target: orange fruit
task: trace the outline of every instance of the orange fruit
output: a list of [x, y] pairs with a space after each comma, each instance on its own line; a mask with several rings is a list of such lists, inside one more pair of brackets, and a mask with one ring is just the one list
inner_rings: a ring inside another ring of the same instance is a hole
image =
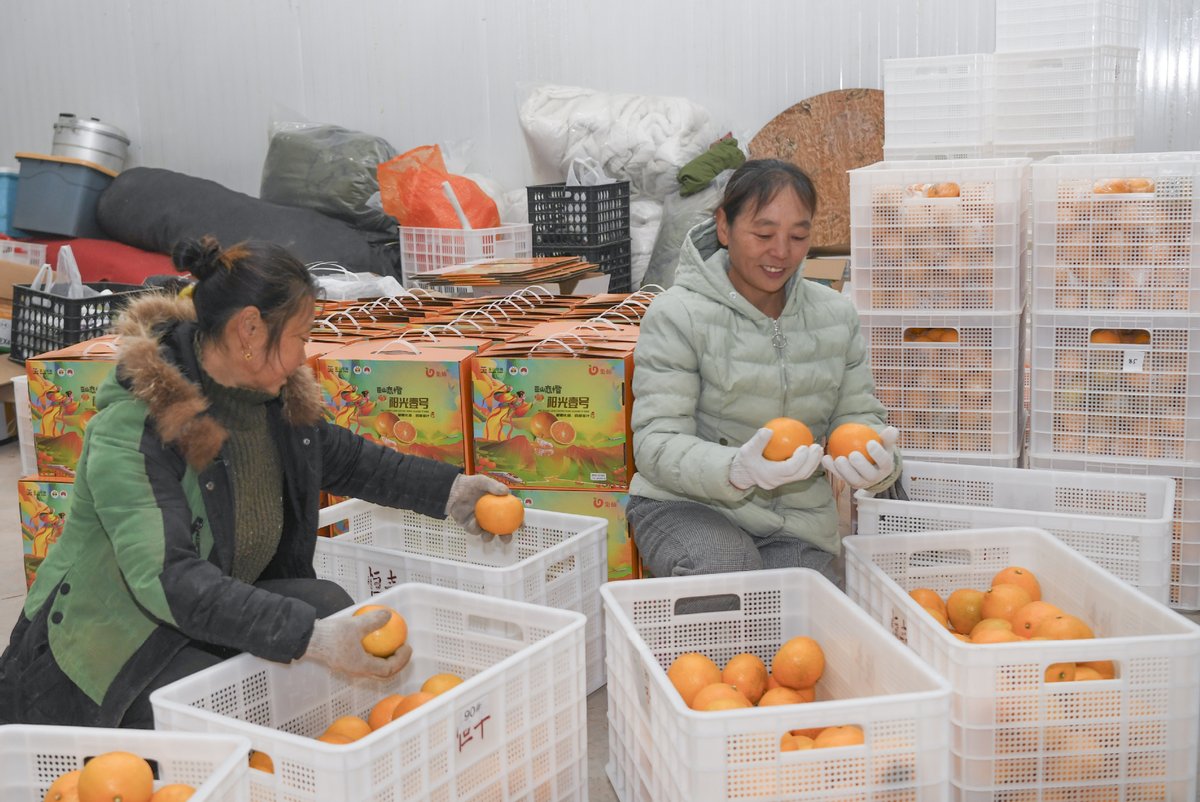
[[944, 608], [931, 607], [927, 606], [922, 608], [942, 626], [948, 630], [952, 629]]
[[1062, 615], [1062, 610], [1056, 606], [1045, 601], [1035, 600], [1017, 610], [1011, 620], [1013, 632], [1027, 638], [1032, 637], [1037, 624], [1043, 619], [1053, 615]]
[[707, 701], [700, 707], [696, 710], [708, 712], [752, 707], [754, 706], [740, 694], [736, 696], [715, 698]]
[[514, 533], [523, 523], [525, 510], [522, 501], [516, 496], [511, 494], [499, 495], [488, 493], [481, 496], [475, 504], [475, 513], [478, 524], [485, 531], [500, 535], [508, 535]]
[[396, 707], [406, 697], [401, 694], [391, 694], [378, 701], [372, 708], [367, 719], [367, 723], [372, 731], [378, 729], [391, 721]]
[[274, 773], [274, 767], [272, 758], [266, 753], [252, 749], [249, 755], [249, 767], [266, 773]]
[[530, 421], [530, 430], [536, 437], [545, 440], [551, 439], [550, 428], [558, 419], [554, 414], [544, 410], [540, 410], [532, 415]]
[[325, 734], [337, 734], [342, 735], [353, 741], [365, 736], [373, 730], [364, 719], [351, 715], [346, 715], [334, 720], [325, 730]]
[[1029, 593], [1022, 587], [1010, 584], [999, 584], [993, 586], [984, 596], [981, 612], [985, 618], [1000, 618], [1011, 621], [1013, 616], [1019, 609], [1033, 601]]
[[51, 785], [43, 798], [43, 802], [76, 802], [78, 798], [78, 786], [80, 770], [72, 770], [58, 777]]
[[882, 442], [880, 437], [873, 428], [864, 424], [854, 423], [845, 423], [838, 427], [829, 435], [825, 451], [833, 458], [845, 456], [857, 451], [869, 456], [867, 449], [867, 443], [871, 441]]
[[967, 588], [960, 588], [952, 592], [946, 601], [946, 610], [948, 618], [955, 631], [962, 634], [969, 634], [972, 628], [981, 621], [983, 617], [981, 611], [984, 592], [979, 590]]
[[463, 679], [454, 674], [446, 673], [440, 673], [431, 676], [425, 680], [420, 689], [421, 691], [429, 693], [436, 696], [462, 683]]
[[970, 640], [974, 644], [1017, 642], [1024, 640], [1010, 630], [997, 628], [985, 628], [972, 633]]
[[1115, 668], [1112, 661], [1102, 660], [1104, 661], [1089, 661], [1079, 662], [1076, 666], [1089, 668], [1096, 671], [1102, 679], [1113, 679], [1115, 676]]
[[563, 420], [559, 420], [550, 425], [550, 435], [553, 440], [561, 445], [569, 445], [575, 440], [576, 434], [575, 428], [569, 423]]
[[1107, 329], [1095, 329], [1090, 336], [1090, 342], [1096, 344], [1119, 344], [1121, 340], [1119, 333], [1113, 330]]
[[769, 691], [770, 690], [775, 688], [782, 687], [774, 677], [774, 676], [768, 673], [765, 689]]
[[390, 412], [384, 411], [376, 415], [373, 422], [376, 433], [385, 438], [392, 438], [395, 426], [399, 421], [398, 416]]
[[403, 444], [410, 444], [415, 441], [417, 433], [415, 426], [411, 422], [404, 420], [399, 420], [393, 427], [392, 433], [396, 440]]
[[969, 634], [972, 637], [979, 632], [988, 629], [1000, 629], [1012, 632], [1012, 623], [1006, 619], [992, 618], [984, 618], [972, 628]]
[[1019, 566], [1008, 566], [997, 573], [993, 578], [991, 583], [993, 587], [999, 584], [1014, 584], [1026, 589], [1032, 601], [1037, 601], [1041, 599], [1041, 593], [1040, 584], [1034, 574], [1027, 569]]
[[393, 720], [398, 718], [428, 702], [435, 698], [433, 694], [423, 691], [419, 691], [415, 693], [407, 695], [404, 700], [399, 703], [393, 712]]
[[194, 795], [195, 791], [194, 787], [184, 784], [171, 784], [162, 787], [155, 792], [151, 798], [151, 802], [184, 802], [190, 799]]
[[799, 447], [812, 445], [814, 441], [811, 430], [803, 423], [795, 419], [784, 417], [780, 417], [768, 421], [764, 426], [772, 431], [773, 435], [763, 450], [763, 455], [767, 460], [780, 461], [790, 458]]
[[802, 703], [808, 703], [815, 700], [815, 686], [811, 687], [798, 689], [788, 689], [793, 691], [799, 696]]
[[1122, 343], [1145, 345], [1151, 344], [1151, 336], [1149, 332], [1145, 330], [1132, 330], [1122, 335]]
[[781, 751], [792, 751], [805, 750], [813, 748], [814, 742], [813, 738], [803, 735], [794, 735], [789, 732], [781, 736], [781, 742], [780, 747]]
[[863, 744], [865, 740], [863, 730], [855, 725], [841, 725], [824, 728], [814, 739], [813, 748], [828, 748]]
[[765, 692], [768, 678], [767, 668], [760, 658], [753, 654], [743, 653], [730, 658], [722, 671], [722, 681], [738, 689], [752, 704], [756, 704]]
[[788, 688], [780, 686], [769, 690], [765, 692], [758, 702], [758, 707], [795, 704], [800, 704], [805, 702], [805, 700], [798, 691]]
[[693, 698], [691, 707], [696, 710], [730, 709], [727, 706], [713, 707], [714, 703], [720, 701], [729, 701], [737, 703], [731, 707], [748, 707], [752, 706], [743, 694], [735, 687], [726, 683], [714, 683], [698, 691]]
[[791, 639], [782, 645], [773, 657], [771, 672], [782, 686], [795, 689], [813, 687], [820, 678], [824, 670], [825, 660], [823, 651], [818, 643], [810, 637], [800, 636]]
[[333, 745], [343, 745], [351, 743], [353, 739], [340, 733], [330, 733], [326, 732], [316, 738], [316, 740]]
[[1075, 681], [1094, 680], [1100, 680], [1105, 679], [1098, 671], [1088, 666], [1077, 666], [1074, 677]]
[[704, 687], [722, 681], [722, 672], [711, 659], [704, 655], [693, 652], [680, 655], [673, 661], [666, 674], [686, 704], [690, 707], [695, 695]]
[[947, 611], [946, 604], [937, 592], [928, 588], [917, 588], [909, 591], [909, 595], [921, 606], [927, 608], [940, 609], [944, 615]]
[[1045, 683], [1072, 681], [1076, 679], [1076, 664], [1072, 662], [1063, 662], [1049, 665], [1046, 670], [1044, 676]]
[[961, 641], [967, 642], [971, 642], [970, 636], [957, 632], [951, 632], [952, 636]]
[[357, 616], [373, 610], [387, 610], [391, 613], [391, 617], [383, 627], [369, 633], [362, 640], [363, 648], [371, 654], [380, 657], [389, 657], [406, 642], [407, 634], [407, 625], [405, 619], [396, 611], [384, 605], [366, 605], [358, 610], [352, 615]]
[[153, 773], [148, 763], [138, 755], [123, 751], [113, 751], [96, 756], [86, 763], [80, 773], [78, 784], [78, 794], [80, 802], [148, 802], [153, 794]]
[[823, 727], [815, 727], [813, 728], [793, 729], [789, 731], [790, 734], [797, 737], [806, 737], [810, 739], [815, 739], [818, 734], [822, 731]]
[[1048, 617], [1040, 621], [1034, 629], [1034, 636], [1045, 637], [1053, 640], [1064, 639], [1089, 639], [1095, 637], [1089, 626], [1076, 616], [1065, 614]]

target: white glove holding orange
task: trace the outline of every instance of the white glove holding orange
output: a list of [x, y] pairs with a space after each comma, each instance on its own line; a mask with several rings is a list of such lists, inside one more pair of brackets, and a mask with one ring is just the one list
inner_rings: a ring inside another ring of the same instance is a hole
[[[477, 501], [485, 494], [502, 495], [509, 495], [511, 491], [505, 484], [489, 476], [482, 474], [459, 474], [453, 482], [446, 505], [446, 514], [465, 529], [468, 533], [479, 536], [484, 543], [493, 539], [493, 534], [482, 529], [477, 522], [475, 509]], [[511, 535], [501, 535], [501, 542], [508, 543], [511, 539]]]
[[873, 486], [887, 478], [895, 467], [894, 451], [900, 432], [894, 427], [888, 426], [879, 432], [881, 442], [869, 441], [866, 446], [867, 454], [855, 450], [847, 456], [832, 457], [826, 454], [822, 459], [822, 463], [828, 473], [835, 475], [855, 489], [861, 489]]
[[308, 646], [303, 656], [317, 661], [333, 669], [350, 675], [387, 678], [402, 670], [411, 658], [412, 650], [407, 643], [399, 647], [395, 653], [386, 658], [373, 655], [364, 648], [362, 641], [364, 637], [388, 623], [391, 613], [386, 610], [373, 610], [357, 616], [341, 617], [316, 620]]
[[782, 485], [809, 478], [821, 463], [824, 449], [819, 445], [799, 446], [787, 460], [769, 460], [762, 453], [774, 434], [772, 430], [764, 427], [739, 448], [730, 466], [729, 481], [735, 487], [743, 491], [755, 486], [765, 490], [772, 490]]

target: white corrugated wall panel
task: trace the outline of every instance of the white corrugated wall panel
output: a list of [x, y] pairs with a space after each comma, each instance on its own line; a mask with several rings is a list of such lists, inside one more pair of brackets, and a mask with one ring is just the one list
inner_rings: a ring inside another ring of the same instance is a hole
[[[534, 178], [516, 110], [519, 85], [538, 82], [580, 85], [605, 91], [684, 96], [706, 107], [721, 126], [747, 137], [793, 103], [824, 91], [861, 86], [880, 88], [882, 59], [992, 51], [994, 44], [994, 0], [821, 1], [815, 0], [761, 0], [739, 5], [713, 0], [453, 0], [254, 0], [171, 0], [5, 0], [0, 69], [5, 77], [0, 133], [0, 167], [18, 150], [49, 151], [58, 112], [94, 115], [125, 130], [134, 141], [130, 163], [164, 167], [210, 179], [256, 195], [273, 108], [286, 108], [310, 121], [335, 123], [385, 137], [398, 151], [430, 142], [473, 142], [471, 170], [490, 175], [511, 189]], [[1142, 150], [1198, 147], [1199, 0], [1147, 0], [1138, 147]]]

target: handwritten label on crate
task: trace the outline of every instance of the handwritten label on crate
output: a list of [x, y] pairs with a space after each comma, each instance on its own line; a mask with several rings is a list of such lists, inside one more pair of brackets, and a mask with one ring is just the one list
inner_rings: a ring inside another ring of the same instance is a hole
[[486, 748], [487, 744], [495, 744], [502, 736], [498, 725], [492, 718], [487, 697], [474, 701], [461, 708], [456, 716], [456, 728], [457, 750], [460, 755], [468, 755]]
[[903, 643], [907, 643], [907, 630], [906, 619], [903, 614], [893, 607], [891, 619], [891, 628], [894, 636]]
[[367, 569], [368, 586], [370, 595], [375, 595], [398, 584], [398, 578], [393, 569], [389, 568], [380, 569], [368, 564]]
[[1124, 350], [1123, 357], [1122, 372], [1143, 372], [1146, 350]]

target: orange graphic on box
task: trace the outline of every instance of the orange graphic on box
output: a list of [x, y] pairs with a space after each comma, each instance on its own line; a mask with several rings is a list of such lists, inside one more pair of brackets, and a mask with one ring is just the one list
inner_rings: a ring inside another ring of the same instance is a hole
[[32, 584], [38, 567], [61, 535], [67, 519], [70, 496], [71, 482], [43, 477], [22, 478], [18, 483], [18, 502], [27, 586]]

